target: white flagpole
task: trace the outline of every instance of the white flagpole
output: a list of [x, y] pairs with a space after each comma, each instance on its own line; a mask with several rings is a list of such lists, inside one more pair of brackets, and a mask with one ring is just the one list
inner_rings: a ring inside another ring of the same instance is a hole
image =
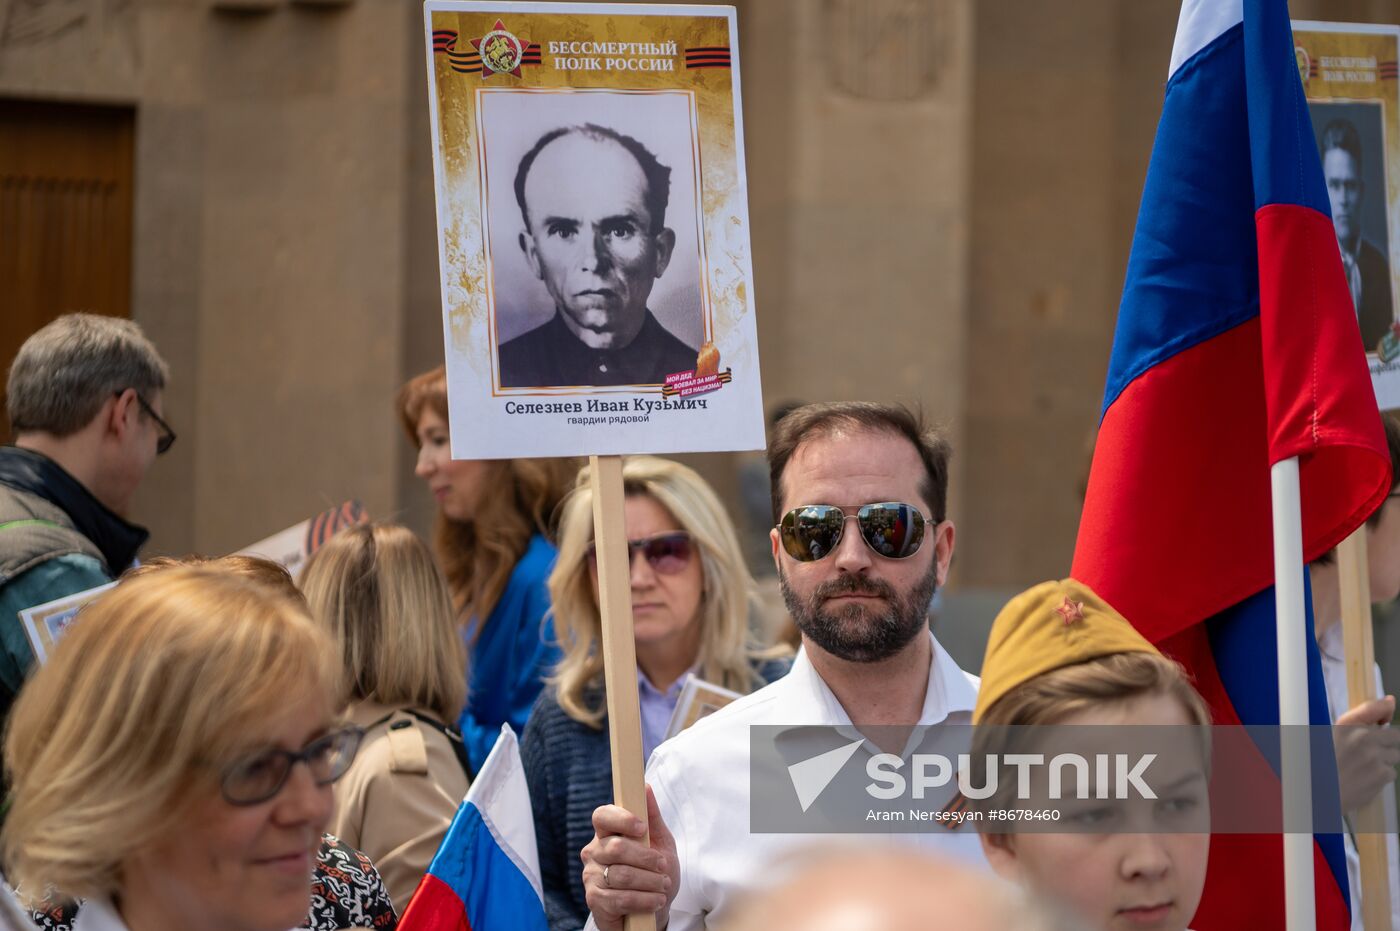
[[1296, 456], [1273, 465], [1271, 472], [1273, 516], [1282, 790], [1284, 831], [1283, 838], [1287, 931], [1314, 931], [1316, 924], [1313, 860], [1311, 765], [1308, 728], [1309, 714], [1299, 468]]

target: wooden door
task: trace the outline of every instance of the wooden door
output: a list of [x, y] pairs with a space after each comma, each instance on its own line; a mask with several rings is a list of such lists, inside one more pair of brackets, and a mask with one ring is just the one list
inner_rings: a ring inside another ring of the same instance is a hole
[[[131, 108], [44, 102], [0, 98], [0, 372], [6, 372], [22, 341], [52, 319], [66, 312], [83, 311], [123, 317], [130, 315], [133, 218], [133, 155], [135, 112]], [[8, 419], [4, 412], [4, 384], [0, 379], [0, 437], [9, 437]]]

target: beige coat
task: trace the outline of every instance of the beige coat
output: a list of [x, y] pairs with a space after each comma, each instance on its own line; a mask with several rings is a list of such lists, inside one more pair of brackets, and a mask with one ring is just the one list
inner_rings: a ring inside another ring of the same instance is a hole
[[[429, 865], [468, 787], [468, 780], [447, 738], [403, 710], [408, 706], [386, 706], [366, 701], [353, 703], [347, 712], [352, 723], [368, 729], [351, 768], [335, 785], [335, 814], [328, 831], [369, 856], [379, 870], [397, 911], [401, 914]], [[390, 714], [390, 719], [372, 727], [368, 726]]]

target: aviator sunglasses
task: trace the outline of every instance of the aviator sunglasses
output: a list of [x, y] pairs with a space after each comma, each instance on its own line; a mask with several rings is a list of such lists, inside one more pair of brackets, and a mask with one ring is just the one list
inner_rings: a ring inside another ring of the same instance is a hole
[[[629, 565], [639, 551], [654, 571], [663, 574], [674, 574], [683, 571], [692, 557], [693, 545], [690, 534], [684, 531], [673, 531], [638, 540], [628, 541]], [[596, 543], [590, 543], [588, 549], [588, 557], [590, 564], [596, 566]]]
[[882, 502], [860, 506], [853, 514], [835, 505], [806, 505], [795, 508], [784, 514], [777, 528], [785, 551], [795, 560], [805, 562], [820, 560], [837, 549], [842, 538], [846, 522], [853, 518], [857, 521], [862, 539], [878, 555], [895, 560], [913, 556], [921, 547], [928, 525], [938, 523], [924, 516], [914, 505], [898, 502]]

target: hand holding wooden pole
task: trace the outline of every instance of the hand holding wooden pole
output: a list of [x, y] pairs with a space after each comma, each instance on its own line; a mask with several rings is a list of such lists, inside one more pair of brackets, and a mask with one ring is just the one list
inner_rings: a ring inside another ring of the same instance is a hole
[[[1374, 651], [1365, 524], [1338, 546], [1339, 587], [1341, 600], [1341, 618], [1346, 664], [1349, 707], [1353, 708], [1378, 696], [1374, 694]], [[1360, 860], [1360, 879], [1364, 931], [1390, 931], [1389, 868], [1382, 799], [1378, 796], [1359, 810], [1352, 819], [1353, 837]]]
[[[647, 811], [630, 584], [630, 557], [625, 530], [622, 461], [620, 456], [591, 456], [590, 473], [593, 496], [594, 534], [598, 574], [603, 656], [615, 804], [626, 809], [646, 824]], [[626, 918], [626, 931], [655, 931], [655, 918], [651, 915], [631, 915]]]

